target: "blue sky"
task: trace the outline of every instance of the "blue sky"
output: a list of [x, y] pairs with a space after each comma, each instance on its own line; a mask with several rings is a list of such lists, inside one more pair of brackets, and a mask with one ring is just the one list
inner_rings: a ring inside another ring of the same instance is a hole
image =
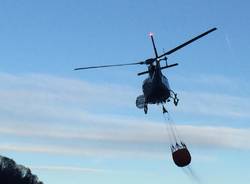
[[119, 68], [74, 72], [72, 68], [91, 65], [113, 64], [139, 61], [154, 56], [148, 32], [154, 32], [156, 44], [159, 52], [170, 49], [187, 40], [213, 27], [218, 27], [217, 31], [186, 47], [170, 56], [169, 63], [179, 62], [179, 66], [165, 71], [171, 86], [179, 95], [180, 103], [178, 108], [169, 103], [168, 107], [177, 125], [178, 131], [189, 147], [193, 158], [191, 166], [201, 183], [228, 184], [249, 182], [250, 127], [249, 100], [250, 100], [249, 73], [250, 63], [248, 59], [250, 46], [249, 41], [250, 24], [249, 1], [225, 1], [165, 1], [161, 0], [135, 1], [130, 0], [124, 1], [27, 1], [0, 1], [0, 68], [0, 101], [0, 150], [1, 154], [12, 158], [19, 163], [31, 167], [33, 172], [45, 183], [77, 184], [84, 183], [101, 184], [132, 183], [196, 183], [184, 171], [173, 164], [168, 146], [169, 142], [165, 125], [158, 107], [150, 106], [148, 116], [134, 106], [136, 97], [141, 94], [141, 83], [145, 77], [137, 77], [136, 73], [146, 70], [145, 66]]

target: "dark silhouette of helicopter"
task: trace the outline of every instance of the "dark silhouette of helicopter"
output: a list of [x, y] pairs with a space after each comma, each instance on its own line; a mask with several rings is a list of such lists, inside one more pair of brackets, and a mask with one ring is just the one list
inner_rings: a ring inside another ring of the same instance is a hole
[[[143, 95], [138, 96], [136, 100], [136, 106], [141, 109], [144, 109], [145, 114], [147, 114], [148, 108], [148, 104], [162, 104], [163, 108], [163, 113], [168, 111], [164, 108], [163, 104], [172, 100], [173, 100], [175, 106], [177, 106], [179, 101], [177, 95], [170, 87], [167, 78], [162, 74], [161, 70], [168, 68], [173, 67], [178, 65], [178, 63], [168, 65], [167, 60], [167, 56], [186, 46], [191, 43], [212, 32], [218, 28], [213, 28], [209, 30], [180, 45], [160, 55], [158, 55], [154, 40], [152, 32], [149, 34], [152, 42], [155, 55], [155, 57], [147, 59], [143, 61], [132, 63], [119, 64], [109, 65], [95, 66], [76, 68], [73, 70], [81, 70], [98, 68], [113, 67], [121, 66], [136, 65], [144, 65], [142, 64], [148, 65], [148, 70], [143, 72], [138, 73], [138, 76], [146, 74], [149, 74], [148, 78], [145, 79], [142, 86], [143, 91]], [[161, 61], [165, 61], [165, 66], [161, 66], [160, 63]]]

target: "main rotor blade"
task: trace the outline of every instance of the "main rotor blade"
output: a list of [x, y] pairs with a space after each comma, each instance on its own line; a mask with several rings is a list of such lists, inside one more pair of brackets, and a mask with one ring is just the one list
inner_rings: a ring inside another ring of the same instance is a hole
[[94, 66], [86, 67], [76, 68], [73, 70], [79, 70], [92, 69], [99, 68], [114, 67], [122, 66], [135, 65], [143, 64], [146, 62], [142, 61], [141, 62], [131, 63], [121, 64], [107, 65]]
[[206, 35], [216, 30], [217, 30], [217, 28], [213, 28], [201, 34], [186, 42], [178, 46], [173, 49], [172, 49], [165, 53], [159, 56], [158, 58], [160, 58], [164, 56], [169, 55], [178, 50], [197, 40]]

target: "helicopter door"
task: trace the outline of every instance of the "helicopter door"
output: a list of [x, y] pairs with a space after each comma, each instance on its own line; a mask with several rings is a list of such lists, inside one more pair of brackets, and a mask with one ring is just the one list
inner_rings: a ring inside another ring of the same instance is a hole
[[169, 85], [168, 80], [163, 74], [162, 79], [162, 81], [166, 87], [170, 90], [170, 86]]
[[145, 100], [145, 99], [144, 95], [139, 95], [141, 96], [138, 96], [136, 100], [136, 104], [137, 108], [141, 109], [144, 108]]

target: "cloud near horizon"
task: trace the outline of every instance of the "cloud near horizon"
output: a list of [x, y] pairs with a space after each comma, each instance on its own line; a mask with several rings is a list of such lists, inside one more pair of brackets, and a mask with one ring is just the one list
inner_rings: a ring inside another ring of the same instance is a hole
[[88, 168], [72, 166], [59, 166], [55, 165], [51, 166], [52, 165], [47, 166], [43, 165], [41, 166], [29, 166], [29, 168], [36, 170], [54, 171], [60, 171], [58, 172], [63, 171], [67, 172], [71, 171], [74, 172], [91, 173], [98, 173], [109, 172], [108, 170], [100, 169]]

